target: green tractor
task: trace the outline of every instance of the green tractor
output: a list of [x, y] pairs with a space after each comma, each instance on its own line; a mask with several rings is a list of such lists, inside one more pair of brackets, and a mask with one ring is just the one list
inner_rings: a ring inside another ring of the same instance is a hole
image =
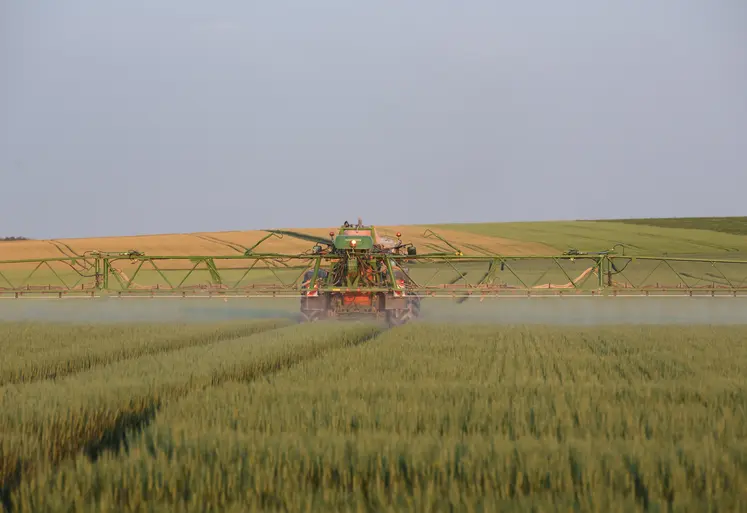
[[359, 218], [357, 225], [345, 222], [337, 232], [331, 231], [329, 239], [280, 230], [272, 230], [277, 233], [316, 242], [311, 254], [321, 257], [315, 260], [315, 265], [303, 274], [301, 289], [301, 313], [304, 321], [309, 322], [332, 318], [384, 318], [390, 326], [402, 325], [417, 318], [420, 312], [420, 297], [410, 289], [414, 282], [408, 277], [408, 269], [404, 265], [409, 257], [416, 256], [416, 248], [411, 244], [402, 243], [399, 232], [394, 239], [377, 234], [375, 226], [365, 226]]

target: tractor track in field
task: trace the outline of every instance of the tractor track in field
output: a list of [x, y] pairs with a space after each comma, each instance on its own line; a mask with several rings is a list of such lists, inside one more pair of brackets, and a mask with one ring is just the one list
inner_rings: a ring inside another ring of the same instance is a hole
[[[145, 431], [153, 423], [162, 407], [167, 406], [169, 402], [177, 401], [188, 396], [189, 392], [178, 395], [172, 395], [167, 402], [160, 402], [155, 407], [136, 414], [123, 415], [112, 429], [107, 430], [100, 438], [92, 443], [86, 444], [76, 453], [53, 464], [53, 469], [80, 456], [86, 456], [91, 462], [95, 462], [101, 457], [107, 454], [129, 453], [128, 437], [136, 436]], [[266, 378], [302, 363], [324, 357], [335, 351], [350, 349], [368, 343], [395, 328], [388, 327], [383, 328], [343, 348], [331, 348], [310, 356], [300, 356], [291, 360], [279, 362], [272, 369], [252, 375], [251, 377], [239, 380], [239, 382], [247, 384]], [[15, 490], [21, 485], [22, 481], [34, 472], [33, 462], [18, 462], [13, 473], [13, 477], [6, 481], [0, 489], [0, 510], [4, 513], [13, 513], [14, 509], [12, 501], [12, 496]], [[210, 387], [237, 380], [229, 377], [224, 380], [214, 381]]]
[[[85, 448], [83, 452], [93, 463], [104, 454], [114, 452], [129, 451], [127, 440], [130, 435], [141, 433], [150, 426], [157, 416], [161, 408], [168, 405], [168, 403], [161, 403], [153, 410], [137, 415], [135, 419], [129, 419], [129, 422], [122, 422], [120, 429], [116, 429], [100, 441]], [[244, 384], [249, 384], [259, 380], [268, 378], [278, 373], [292, 368], [302, 363], [322, 358], [335, 351], [344, 350], [360, 346], [377, 338], [393, 328], [386, 328], [369, 336], [365, 337], [346, 347], [326, 350], [312, 356], [301, 356], [285, 362], [280, 362], [269, 371], [257, 373], [248, 378], [238, 380], [231, 378], [214, 382], [210, 387], [219, 386], [225, 383], [237, 381]], [[189, 392], [183, 395], [169, 398], [169, 402], [177, 401], [189, 396]]]
[[[177, 339], [169, 339], [161, 345], [157, 344], [147, 347], [140, 353], [115, 352], [107, 355], [102, 355], [98, 358], [80, 359], [75, 367], [55, 369], [53, 372], [26, 377], [20, 376], [4, 377], [0, 366], [0, 392], [6, 387], [28, 384], [46, 380], [56, 380], [108, 365], [135, 359], [156, 356], [175, 351], [208, 345], [255, 335], [282, 328], [283, 324], [264, 329], [254, 330], [243, 330], [239, 328], [216, 334], [214, 339], [205, 339], [210, 333], [198, 335], [185, 334]], [[180, 340], [184, 343], [176, 343], [172, 340]], [[298, 322], [294, 321], [290, 326]]]

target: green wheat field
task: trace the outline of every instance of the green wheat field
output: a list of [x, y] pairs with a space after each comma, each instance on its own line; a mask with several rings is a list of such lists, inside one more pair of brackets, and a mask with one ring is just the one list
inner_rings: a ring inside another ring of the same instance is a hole
[[101, 511], [236, 511], [567, 511], [612, 512], [747, 511], [747, 326], [559, 326], [423, 322], [392, 329], [365, 322], [298, 324], [288, 318], [211, 322], [66, 324], [7, 321], [0, 326], [0, 481], [3, 509], [14, 512]]

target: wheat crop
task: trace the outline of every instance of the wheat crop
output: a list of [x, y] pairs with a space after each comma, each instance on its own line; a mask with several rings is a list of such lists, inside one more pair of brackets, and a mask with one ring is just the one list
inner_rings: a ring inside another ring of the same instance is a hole
[[[184, 395], [191, 391], [233, 380], [249, 381], [266, 374], [278, 371], [304, 359], [314, 357], [334, 348], [358, 343], [377, 333], [378, 328], [366, 325], [329, 326], [322, 323], [309, 327], [292, 326], [237, 339], [233, 339], [122, 361], [76, 374], [56, 381], [43, 381], [0, 388], [0, 432], [3, 436], [26, 437], [36, 441], [33, 445], [28, 444], [3, 446], [1, 469], [22, 469], [52, 465], [81, 451], [95, 458], [101, 450], [110, 449], [121, 443], [125, 433], [146, 423], [164, 402]], [[16, 477], [13, 473], [0, 476], [0, 486], [6, 486]]]
[[284, 319], [259, 320], [216, 323], [207, 325], [178, 324], [174, 325], [162, 324], [82, 325], [16, 323], [0, 323], [0, 350], [3, 356], [0, 366], [0, 386], [12, 383], [25, 383], [46, 379], [55, 379], [100, 365], [104, 365], [118, 361], [192, 346], [209, 344], [232, 338], [244, 337], [264, 331], [290, 325], [292, 321]]
[[230, 510], [327, 511], [744, 511], [747, 481], [747, 349], [743, 344], [747, 331], [739, 327], [611, 327], [597, 328], [413, 325], [390, 330], [366, 344], [332, 352], [257, 380], [196, 388], [162, 408], [147, 430], [129, 435], [129, 450], [106, 454], [95, 462], [83, 457], [65, 464], [56, 472], [43, 472], [23, 482], [12, 498], [18, 511], [43, 511], [79, 505], [103, 511], [223, 511]]

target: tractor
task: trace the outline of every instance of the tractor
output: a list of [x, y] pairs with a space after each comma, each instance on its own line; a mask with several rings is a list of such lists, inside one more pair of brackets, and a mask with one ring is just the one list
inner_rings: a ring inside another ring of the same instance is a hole
[[[417, 255], [416, 248], [411, 244], [405, 244], [400, 240], [401, 234], [397, 232], [396, 239], [378, 235], [374, 226], [365, 226], [359, 218], [357, 225], [346, 222], [336, 231], [331, 231], [328, 239], [304, 235], [303, 238], [317, 242], [311, 253], [321, 258], [315, 259], [315, 264], [303, 274], [301, 285], [300, 311], [304, 322], [310, 322], [333, 318], [358, 318], [363, 317], [385, 319], [390, 326], [402, 325], [417, 318], [420, 312], [420, 297], [410, 289], [413, 283], [405, 265], [407, 258]], [[279, 231], [275, 232], [296, 236], [301, 234]]]

